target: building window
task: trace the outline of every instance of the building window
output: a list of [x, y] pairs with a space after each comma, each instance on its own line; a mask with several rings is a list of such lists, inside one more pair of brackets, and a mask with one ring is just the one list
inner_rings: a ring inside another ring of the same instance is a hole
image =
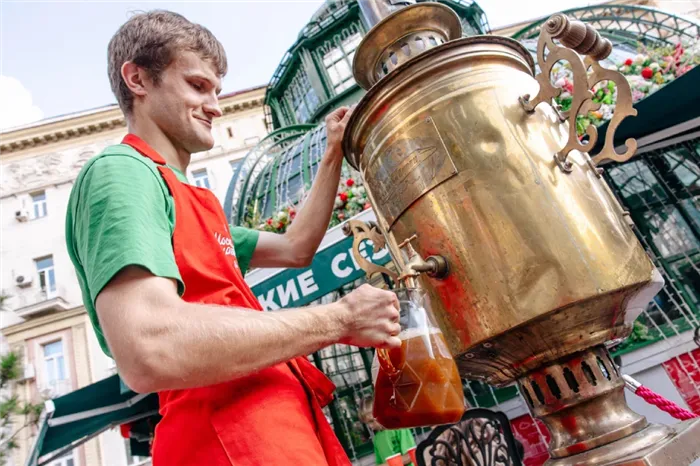
[[253, 137], [249, 137], [244, 140], [244, 145], [249, 146], [247, 145], [252, 145], [257, 144], [260, 140], [261, 139], [257, 136], [251, 136]]
[[355, 82], [352, 73], [352, 64], [354, 57], [355, 50], [361, 41], [362, 37], [359, 33], [355, 33], [350, 36], [342, 40], [337, 42], [337, 46], [333, 48], [323, 55], [323, 64], [330, 79], [336, 95], [352, 86]]
[[199, 187], [204, 188], [211, 189], [207, 171], [206, 169], [202, 169], [191, 172], [193, 176], [195, 185]]
[[50, 463], [50, 466], [75, 466], [75, 462], [72, 451], [71, 453], [70, 451], [69, 453], [62, 457]]
[[46, 196], [45, 191], [42, 191], [31, 194], [33, 208], [32, 211], [33, 218], [36, 219], [41, 218], [47, 216], [47, 209]]
[[295, 119], [297, 123], [307, 123], [312, 114], [320, 105], [320, 101], [304, 69], [300, 67], [289, 83], [284, 93], [284, 98], [293, 112]]
[[56, 283], [53, 256], [49, 256], [47, 257], [35, 260], [39, 277], [39, 281], [42, 292], [50, 295], [56, 292]]
[[233, 132], [232, 127], [227, 127], [227, 133], [229, 138], [233, 138], [234, 137], [234, 133]]
[[46, 386], [52, 393], [52, 395], [59, 395], [69, 391], [67, 381], [68, 380], [64, 354], [63, 340], [59, 340], [54, 342], [43, 345], [44, 366], [46, 378]]

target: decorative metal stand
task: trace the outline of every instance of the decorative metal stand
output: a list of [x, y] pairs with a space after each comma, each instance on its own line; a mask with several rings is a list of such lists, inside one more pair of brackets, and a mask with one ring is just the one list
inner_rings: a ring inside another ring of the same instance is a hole
[[484, 409], [468, 409], [459, 423], [451, 426], [441, 426], [434, 429], [427, 438], [418, 445], [416, 455], [419, 466], [518, 466], [522, 464], [523, 447], [514, 437], [507, 417], [502, 413]]

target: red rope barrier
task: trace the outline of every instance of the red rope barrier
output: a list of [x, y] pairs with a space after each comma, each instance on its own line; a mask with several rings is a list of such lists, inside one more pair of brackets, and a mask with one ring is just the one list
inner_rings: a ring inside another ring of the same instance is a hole
[[675, 418], [683, 421], [700, 417], [700, 416], [679, 406], [675, 403], [654, 392], [647, 387], [643, 386], [627, 375], [622, 376], [625, 380], [627, 388], [650, 404], [657, 406], [660, 409], [666, 412]]

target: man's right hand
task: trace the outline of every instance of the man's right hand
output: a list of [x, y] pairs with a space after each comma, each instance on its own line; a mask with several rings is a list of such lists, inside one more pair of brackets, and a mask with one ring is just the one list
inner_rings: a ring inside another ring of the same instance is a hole
[[337, 315], [342, 331], [341, 343], [362, 347], [369, 347], [388, 348], [401, 346], [401, 341], [398, 337], [401, 330], [399, 323], [399, 303], [396, 294], [376, 288], [367, 284], [363, 284], [337, 302]]

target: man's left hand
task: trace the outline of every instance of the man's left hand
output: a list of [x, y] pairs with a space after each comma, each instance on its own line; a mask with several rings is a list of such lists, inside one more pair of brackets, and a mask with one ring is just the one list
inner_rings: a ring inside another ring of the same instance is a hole
[[342, 149], [342, 142], [345, 129], [352, 113], [352, 108], [345, 106], [338, 108], [328, 115], [327, 115], [325, 120], [326, 124], [327, 138], [327, 150], [326, 157], [329, 157], [334, 160], [338, 160], [342, 159], [343, 152]]

